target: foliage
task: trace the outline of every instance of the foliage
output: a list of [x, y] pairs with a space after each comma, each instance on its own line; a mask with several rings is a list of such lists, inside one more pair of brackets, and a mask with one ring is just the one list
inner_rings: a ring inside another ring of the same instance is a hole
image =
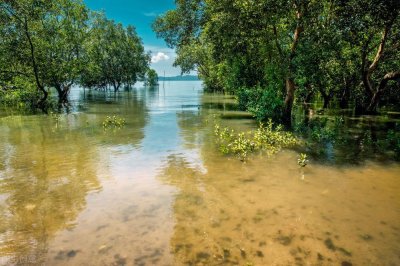
[[80, 0], [37, 1], [31, 0], [3, 2], [0, 6], [0, 11], [5, 20], [2, 34], [6, 39], [1, 45], [13, 63], [4, 65], [7, 72], [24, 77], [30, 77], [39, 91], [43, 93], [42, 104], [46, 100], [48, 94], [46, 88], [55, 88], [59, 95], [60, 103], [64, 103], [71, 87], [76, 82], [83, 67], [81, 54], [83, 53], [82, 44], [86, 37], [88, 14], [87, 10]]
[[40, 98], [40, 96], [37, 90], [19, 89], [16, 89], [5, 92], [3, 91], [0, 92], [0, 101], [4, 106], [9, 107], [13, 107], [18, 109], [33, 110], [37, 102]]
[[157, 86], [158, 84], [158, 76], [157, 72], [153, 69], [148, 69], [148, 70], [146, 74], [145, 81], [145, 85], [151, 87]]
[[270, 155], [274, 154], [280, 151], [282, 148], [291, 147], [299, 143], [299, 141], [292, 133], [284, 131], [282, 126], [280, 125], [275, 126], [271, 119], [266, 124], [260, 123], [258, 129], [246, 132], [236, 132], [232, 129], [226, 128], [221, 128], [220, 124], [215, 124], [214, 129], [214, 133], [217, 138], [217, 143], [220, 151], [224, 154], [232, 154], [238, 156], [244, 162], [250, 153], [258, 151], [263, 151]]
[[93, 13], [88, 40], [85, 44], [86, 48], [86, 52], [85, 56], [86, 66], [81, 79], [81, 85], [92, 88], [105, 88], [112, 86], [116, 92], [124, 84], [129, 86], [134, 84], [139, 78], [143, 78], [148, 68], [150, 57], [144, 52], [144, 48], [141, 40], [137, 35], [134, 26], [125, 27], [120, 23], [116, 24], [114, 21], [107, 19], [103, 13]]
[[105, 130], [110, 128], [119, 129], [126, 125], [124, 124], [126, 123], [125, 119], [115, 115], [113, 116], [107, 116], [105, 120], [103, 121], [102, 125]]
[[307, 154], [301, 153], [299, 156], [298, 160], [297, 161], [298, 165], [302, 167], [305, 167], [308, 163]]
[[241, 88], [237, 93], [239, 108], [243, 110], [247, 110], [255, 116], [258, 121], [264, 121], [268, 119], [273, 119], [274, 121], [278, 121], [281, 119], [283, 106], [284, 105], [283, 98], [277, 94], [277, 91], [270, 87], [264, 89], [259, 87], [255, 88]]
[[33, 86], [28, 80], [17, 77], [13, 77], [9, 82], [4, 83], [0, 85], [0, 102], [3, 106], [8, 107], [13, 107], [19, 109], [24, 109], [33, 110], [37, 102], [40, 98], [40, 95], [35, 86]]
[[[0, 1], [0, 8], [0, 74], [0, 87], [4, 95], [4, 87], [19, 88], [20, 92], [13, 90], [5, 90], [16, 100], [15, 94], [28, 96], [34, 86], [39, 93], [32, 95], [29, 103], [46, 111], [48, 104], [48, 96], [51, 90], [55, 90], [58, 94], [59, 104], [66, 104], [71, 87], [75, 84], [82, 84], [89, 87], [96, 87], [106, 85], [113, 85], [116, 90], [123, 84], [132, 85], [139, 77], [143, 77], [148, 67], [149, 61], [149, 55], [145, 53], [142, 43], [132, 26], [123, 27], [122, 25], [106, 19], [104, 15], [90, 12], [81, 0], [56, 0], [52, 1], [44, 0], [20, 0], [16, 1]], [[26, 86], [20, 86], [20, 80], [24, 80]], [[21, 103], [27, 100], [21, 99]]]
[[[177, 54], [175, 65], [180, 66], [185, 73], [196, 68], [208, 91], [222, 91], [238, 95], [240, 105], [255, 114], [258, 119], [272, 118], [290, 123], [292, 105], [322, 99], [324, 108], [329, 108], [333, 103], [337, 103], [343, 108], [356, 105], [356, 109], [364, 113], [376, 111], [377, 106], [386, 104], [399, 92], [400, 68], [399, 30], [400, 26], [400, 2], [396, 0], [372, 0], [328, 1], [292, 0], [288, 1], [196, 0], [176, 1], [176, 8], [158, 17], [153, 24], [157, 36], [163, 38], [170, 47], [176, 48]], [[397, 100], [394, 105], [399, 109], [400, 105]]]

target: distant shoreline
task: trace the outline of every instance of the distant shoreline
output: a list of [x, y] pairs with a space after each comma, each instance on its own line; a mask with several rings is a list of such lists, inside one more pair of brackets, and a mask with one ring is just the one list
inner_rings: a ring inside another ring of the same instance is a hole
[[200, 79], [195, 75], [186, 75], [184, 76], [175, 76], [165, 77], [159, 76], [159, 82], [162, 81], [200, 81]]

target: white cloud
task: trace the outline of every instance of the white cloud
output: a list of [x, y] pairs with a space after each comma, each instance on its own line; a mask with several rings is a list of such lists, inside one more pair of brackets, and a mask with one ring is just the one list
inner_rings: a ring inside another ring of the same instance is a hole
[[[154, 56], [152, 56], [151, 65], [150, 65], [152, 69], [156, 70], [159, 76], [176, 76], [181, 74], [181, 69], [178, 67], [173, 67], [173, 63], [177, 55], [174, 49], [168, 48], [164, 46], [146, 45], [144, 45], [145, 49], [145, 51], [150, 53]], [[165, 55], [169, 58], [168, 59], [158, 60], [154, 60], [160, 53]], [[198, 73], [194, 71], [189, 74], [193, 75], [195, 75]]]
[[162, 52], [158, 52], [157, 54], [152, 56], [151, 61], [153, 63], [157, 63], [164, 60], [168, 60], [170, 58], [169, 56]]
[[168, 56], [169, 59], [165, 60], [162, 60], [155, 63], [154, 63], [152, 59], [151, 68], [155, 70], [156, 70], [159, 76], [163, 75], [170, 76], [174, 76], [179, 75], [181, 71], [180, 68], [173, 67], [173, 63], [176, 57], [176, 53], [174, 49], [168, 48], [166, 46], [148, 45], [144, 45], [145, 49], [146, 52], [150, 52], [153, 56], [151, 57], [155, 57], [160, 52]]
[[156, 17], [158, 14], [155, 12], [146, 12], [142, 14], [145, 16], [148, 17]]

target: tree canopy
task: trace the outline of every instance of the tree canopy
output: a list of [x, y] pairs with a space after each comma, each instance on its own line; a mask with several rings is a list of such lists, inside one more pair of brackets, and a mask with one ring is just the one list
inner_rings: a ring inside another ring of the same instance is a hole
[[145, 81], [145, 85], [150, 87], [154, 87], [158, 85], [158, 76], [157, 72], [153, 69], [149, 69], [146, 74]]
[[112, 86], [116, 92], [122, 84], [129, 85], [133, 85], [139, 78], [143, 78], [148, 68], [150, 56], [144, 52], [144, 48], [140, 39], [137, 35], [134, 26], [129, 26], [124, 28], [121, 23], [117, 24], [107, 18], [101, 13], [94, 14], [89, 32], [89, 40], [86, 44], [86, 67], [82, 76], [82, 85], [89, 87], [103, 87]]
[[260, 119], [274, 116], [289, 124], [291, 120], [293, 104], [322, 98], [326, 109], [334, 100], [344, 108], [350, 104], [362, 113], [372, 113], [377, 111], [378, 103], [390, 94], [398, 94], [400, 89], [398, 83], [392, 81], [399, 81], [400, 59], [399, 49], [400, 35], [400, 2], [395, 0], [344, 1], [340, 0], [329, 1], [299, 0], [278, 1], [274, 0], [261, 1], [255, 0], [188, 0], [176, 2], [176, 8], [156, 18], [153, 24], [153, 28], [159, 37], [164, 39], [169, 46], [175, 48], [178, 54], [175, 63], [184, 73], [196, 69], [210, 91], [223, 91], [237, 94], [240, 105], [251, 111]]
[[147, 72], [150, 59], [149, 55], [144, 52], [144, 47], [133, 26], [125, 27], [106, 18], [104, 14], [92, 12], [85, 6], [81, 0], [9, 0], [0, 2], [1, 35], [0, 44], [0, 91], [25, 91], [29, 88], [34, 90], [39, 99], [34, 105], [45, 109], [50, 88], [57, 91], [60, 104], [66, 104], [68, 94], [72, 86], [77, 84], [89, 87], [96, 87], [113, 86], [116, 91], [122, 85], [132, 85]]

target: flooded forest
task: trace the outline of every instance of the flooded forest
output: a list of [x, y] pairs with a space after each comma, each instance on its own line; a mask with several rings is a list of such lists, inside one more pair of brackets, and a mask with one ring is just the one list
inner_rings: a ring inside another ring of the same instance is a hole
[[[0, 265], [273, 265], [336, 265], [340, 266], [363, 265], [392, 266], [400, 264], [400, 3], [396, 0], [313, 1], [309, 0], [177, 0], [162, 4], [117, 1], [65, 0], [0, 0]], [[171, 73], [176, 67], [181, 76], [165, 75], [165, 69]], [[129, 10], [137, 11], [135, 20]]]

